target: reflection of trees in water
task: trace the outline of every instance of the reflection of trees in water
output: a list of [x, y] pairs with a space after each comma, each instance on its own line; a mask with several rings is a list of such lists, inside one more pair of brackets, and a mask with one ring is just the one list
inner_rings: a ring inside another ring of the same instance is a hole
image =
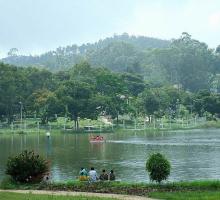
[[40, 135], [38, 131], [37, 140], [37, 148], [39, 152], [40, 139]]
[[14, 142], [14, 135], [12, 135], [11, 138], [11, 146], [10, 144], [11, 148], [11, 152], [13, 152]]
[[53, 148], [52, 161], [53, 165], [55, 165], [59, 167], [60, 171], [60, 173], [65, 174], [69, 174], [73, 176], [78, 174], [79, 169], [82, 167], [86, 167], [87, 169], [93, 166], [97, 168], [101, 168], [100, 167], [99, 163], [97, 166], [97, 161], [105, 159], [105, 143], [91, 145], [89, 141], [89, 135], [87, 134], [65, 134], [62, 136], [58, 135], [53, 137]]
[[25, 133], [24, 138], [24, 149], [28, 148], [27, 147], [27, 137]]
[[22, 151], [26, 149], [27, 140], [26, 135], [21, 135], [20, 138], [20, 151]]
[[49, 158], [51, 157], [52, 141], [51, 137], [46, 137], [46, 157]]
[[171, 149], [172, 148], [168, 149], [167, 148], [171, 162], [171, 166], [173, 162], [173, 166], [171, 172], [171, 178], [177, 180], [189, 180], [202, 179], [211, 178], [211, 174], [213, 174], [212, 170], [213, 166], [213, 163], [218, 163], [218, 166], [220, 163], [219, 156], [214, 156], [216, 155], [213, 151], [212, 147], [199, 145], [188, 145], [186, 144], [182, 146], [176, 146]]
[[21, 135], [20, 140], [20, 151], [24, 150], [23, 149], [23, 140]]
[[[106, 134], [102, 135], [109, 141], [105, 143], [90, 144], [89, 140], [90, 136], [87, 134], [67, 134], [63, 135], [59, 134], [52, 135], [48, 140], [44, 134], [28, 135], [15, 135], [1, 136], [0, 141], [0, 152], [5, 152], [0, 154], [0, 169], [4, 168], [4, 163], [6, 163], [8, 156], [20, 153], [25, 147], [30, 150], [38, 151], [42, 155], [47, 156], [51, 162], [51, 170], [54, 170], [55, 176], [61, 179], [68, 179], [73, 178], [78, 175], [80, 167], [86, 167], [87, 169], [93, 166], [100, 172], [104, 167], [106, 170], [115, 169], [118, 178], [125, 180], [147, 180], [145, 169], [146, 158], [150, 153], [158, 151], [166, 155], [171, 162], [172, 168], [170, 180], [190, 180], [201, 178], [216, 178], [220, 177], [220, 164], [218, 142], [212, 146], [204, 145], [204, 146], [199, 143], [195, 145], [191, 144], [195, 135], [196, 134], [190, 133], [185, 134], [180, 132], [176, 133], [170, 133], [164, 132], [164, 134], [156, 132], [151, 134], [147, 133], [138, 133], [127, 132], [118, 134]], [[220, 137], [218, 133], [212, 135], [208, 133], [209, 137], [219, 139]], [[199, 132], [198, 138], [206, 135]], [[183, 143], [183, 145], [178, 145], [178, 143]]]
[[[93, 158], [98, 160], [102, 160], [106, 158], [106, 142], [89, 142], [88, 150], [91, 155], [92, 158], [93, 156]], [[88, 141], [90, 141], [90, 138], [98, 136], [102, 136], [105, 140], [106, 139], [106, 135], [102, 134], [88, 134]], [[91, 164], [93, 164], [92, 161]]]

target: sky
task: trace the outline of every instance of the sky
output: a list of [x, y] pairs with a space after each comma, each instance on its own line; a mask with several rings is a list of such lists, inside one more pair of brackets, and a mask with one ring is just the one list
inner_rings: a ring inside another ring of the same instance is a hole
[[192, 37], [208, 44], [210, 48], [214, 48], [220, 44], [220, 0], [0, 0], [0, 57], [5, 57], [10, 48], [18, 48], [20, 54], [34, 55], [55, 49], [60, 46], [64, 46], [74, 44], [91, 43], [114, 35], [126, 32], [133, 35], [141, 35], [165, 39], [179, 38], [182, 32], [188, 32]]

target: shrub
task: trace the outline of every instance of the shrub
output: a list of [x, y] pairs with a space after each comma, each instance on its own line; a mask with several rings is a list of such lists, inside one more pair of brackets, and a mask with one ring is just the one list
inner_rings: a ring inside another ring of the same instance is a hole
[[7, 163], [6, 170], [6, 174], [11, 175], [12, 179], [16, 181], [25, 183], [26, 182], [37, 182], [41, 181], [45, 173], [47, 173], [49, 169], [48, 162], [37, 154], [36, 154], [32, 151], [27, 151], [25, 150], [20, 154], [14, 157], [9, 157]]
[[150, 155], [146, 163], [146, 170], [148, 171], [149, 175], [151, 181], [155, 181], [159, 183], [163, 180], [166, 180], [170, 174], [170, 171], [171, 167], [169, 162], [162, 154], [158, 153], [153, 153], [155, 154]]

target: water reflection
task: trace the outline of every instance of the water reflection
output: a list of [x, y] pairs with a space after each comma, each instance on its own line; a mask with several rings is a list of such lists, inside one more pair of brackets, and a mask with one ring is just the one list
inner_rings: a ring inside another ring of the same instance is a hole
[[52, 178], [55, 180], [75, 179], [78, 174], [79, 169], [83, 166], [87, 168], [94, 166], [100, 173], [103, 168], [108, 170], [113, 169], [116, 173], [118, 178], [125, 181], [148, 181], [148, 177], [145, 171], [145, 164], [147, 156], [153, 152], [162, 152], [168, 157], [172, 165], [172, 171], [170, 180], [214, 179], [220, 178], [220, 135], [218, 130], [196, 130], [192, 131], [166, 132], [156, 132], [148, 133], [132, 132], [109, 134], [103, 134], [107, 141], [106, 143], [90, 143], [89, 139], [91, 135], [85, 134], [55, 134], [51, 133], [51, 137], [46, 137], [45, 134], [9, 135], [0, 135], [0, 178], [3, 177], [6, 162], [8, 156], [16, 154], [25, 149], [35, 150], [49, 159], [51, 163]]
[[46, 137], [46, 158], [49, 159], [51, 155], [52, 141], [51, 137]]

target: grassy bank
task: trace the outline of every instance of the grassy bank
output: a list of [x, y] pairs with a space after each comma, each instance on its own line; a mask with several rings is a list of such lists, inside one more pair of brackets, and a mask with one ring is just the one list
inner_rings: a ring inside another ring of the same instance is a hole
[[[196, 191], [198, 192], [154, 192], [149, 194], [149, 197], [158, 199], [169, 200], [215, 200], [219, 200], [220, 198], [220, 192], [210, 191], [200, 192]], [[7, 200], [15, 200], [13, 199], [20, 200], [116, 200], [112, 198], [97, 197], [79, 196], [59, 196], [51, 195], [31, 194], [32, 193], [26, 194], [10, 193], [4, 192], [0, 192], [0, 199]]]
[[220, 198], [220, 192], [218, 191], [202, 191], [190, 192], [186, 191], [184, 192], [153, 192], [149, 194], [149, 197], [156, 198], [156, 199], [171, 200], [219, 200]]
[[5, 200], [39, 200], [116, 200], [112, 198], [104, 198], [94, 197], [76, 196], [62, 196], [50, 195], [32, 194], [22, 194], [14, 193], [0, 192], [0, 199]]
[[164, 131], [172, 131], [185, 130], [204, 129], [216, 129], [220, 128], [220, 121], [208, 121], [204, 123], [204, 124], [192, 127], [182, 127], [162, 128], [152, 128], [152, 127], [144, 129], [123, 129], [125, 128], [115, 126], [113, 129], [111, 127], [109, 128], [98, 130], [86, 131], [82, 129], [80, 129], [77, 131], [73, 130], [53, 129], [50, 130], [46, 129], [39, 129], [41, 130], [33, 129], [24, 129], [26, 130], [16, 129], [12, 130], [8, 128], [0, 129], [0, 135], [7, 134], [31, 134], [29, 133], [38, 134], [44, 134], [48, 131], [52, 132], [53, 134], [68, 133], [72, 134], [81, 133], [105, 133], [122, 132], [122, 133], [130, 131], [138, 131], [146, 133], [152, 133]]
[[213, 191], [220, 190], [220, 181], [216, 180], [217, 181], [204, 181], [182, 182], [166, 183], [161, 185], [155, 184], [138, 183], [138, 184], [131, 183], [117, 182], [99, 182], [91, 184], [85, 182], [73, 181], [61, 182], [45, 183], [43, 182], [39, 184], [19, 184], [9, 180], [10, 179], [6, 179], [1, 182], [0, 189], [20, 189], [25, 190], [29, 189], [34, 190], [45, 190], [60, 191], [58, 190], [67, 191], [89, 192], [106, 193], [125, 194], [132, 195], [147, 196], [153, 192], [159, 192], [158, 195], [162, 192], [186, 192], [184, 191], [191, 192], [208, 192]]
[[[4, 124], [0, 125], [0, 133], [16, 133], [20, 134], [29, 133], [33, 132], [34, 133], [50, 131], [55, 132], [77, 133], [94, 132], [105, 132], [141, 130], [141, 131], [148, 132], [178, 130], [183, 130], [211, 128], [220, 128], [220, 120], [212, 121], [205, 121], [193, 118], [189, 119], [178, 119], [170, 121], [167, 119], [159, 119], [149, 124], [149, 123], [144, 124], [143, 120], [138, 122], [132, 121], [126, 121], [120, 120], [118, 125], [115, 120], [113, 125], [107, 125], [99, 120], [81, 119], [79, 123], [81, 128], [77, 131], [73, 130], [73, 121], [66, 120], [62, 117], [58, 117], [56, 122], [51, 122], [46, 125], [40, 124], [40, 119], [34, 119], [30, 118], [25, 120], [22, 125], [18, 123], [13, 125]], [[89, 131], [85, 129], [92, 129]], [[65, 126], [65, 131], [64, 129]]]
[[220, 128], [220, 120], [216, 120], [218, 121], [208, 121], [203, 124], [202, 124], [197, 127], [202, 128]]

